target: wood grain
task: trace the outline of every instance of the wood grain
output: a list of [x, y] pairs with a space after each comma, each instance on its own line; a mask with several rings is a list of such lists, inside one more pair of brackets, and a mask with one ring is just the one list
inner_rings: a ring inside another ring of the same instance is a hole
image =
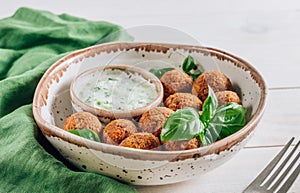
[[255, 131], [254, 135], [245, 147], [249, 147], [270, 146], [282, 145], [286, 143], [292, 136], [296, 137], [299, 141], [300, 137], [300, 126], [299, 122], [300, 114], [300, 102], [297, 101], [300, 99], [300, 89], [282, 89], [278, 90], [270, 90], [269, 95], [267, 101], [267, 106], [265, 112], [261, 121]]

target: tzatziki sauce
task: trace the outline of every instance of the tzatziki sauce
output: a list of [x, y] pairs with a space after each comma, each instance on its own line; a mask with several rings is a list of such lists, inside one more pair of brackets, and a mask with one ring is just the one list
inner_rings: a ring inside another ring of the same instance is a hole
[[122, 111], [127, 110], [131, 110], [148, 105], [151, 102], [158, 96], [155, 85], [151, 83], [139, 74], [134, 72], [126, 71], [118, 69], [106, 69], [94, 75], [93, 82], [86, 82], [79, 93], [79, 98], [89, 105], [98, 108], [106, 110], [118, 110]]

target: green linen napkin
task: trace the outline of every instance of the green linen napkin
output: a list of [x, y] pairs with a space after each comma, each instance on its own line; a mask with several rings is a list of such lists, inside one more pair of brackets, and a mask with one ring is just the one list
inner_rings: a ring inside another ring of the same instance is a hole
[[137, 192], [134, 188], [107, 177], [93, 173], [81, 172], [76, 169], [65, 161], [43, 136], [34, 121], [32, 113], [32, 103], [34, 91], [39, 80], [46, 70], [57, 60], [69, 52], [75, 50], [90, 46], [100, 42], [114, 41], [119, 40], [129, 40], [132, 38], [123, 31], [121, 27], [105, 22], [100, 22], [90, 21], [65, 14], [59, 15], [55, 15], [46, 11], [35, 10], [27, 8], [19, 8], [13, 16], [0, 20], [0, 192], [26, 192], [30, 193], [55, 192]]

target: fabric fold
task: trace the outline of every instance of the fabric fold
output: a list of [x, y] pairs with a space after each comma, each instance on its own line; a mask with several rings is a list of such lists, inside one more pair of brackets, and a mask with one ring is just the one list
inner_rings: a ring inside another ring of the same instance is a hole
[[110, 192], [135, 192], [135, 189], [108, 177], [96, 174], [84, 172], [80, 172], [66, 162], [42, 135], [35, 122], [32, 113], [32, 102], [35, 89], [40, 79], [47, 69], [56, 61], [70, 52], [103, 42], [112, 41], [128, 41], [133, 39], [121, 27], [104, 21], [90, 21], [65, 14], [57, 15], [47, 11], [36, 10], [28, 8], [19, 8], [13, 16], [0, 20], [0, 147], [0, 192]]

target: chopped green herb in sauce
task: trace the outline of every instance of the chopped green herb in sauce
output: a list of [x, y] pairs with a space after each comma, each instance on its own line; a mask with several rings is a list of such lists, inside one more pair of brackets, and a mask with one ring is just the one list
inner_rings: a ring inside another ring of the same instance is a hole
[[145, 106], [155, 99], [157, 96], [157, 94], [155, 86], [138, 74], [125, 72], [121, 70], [115, 70], [107, 69], [101, 73], [94, 83], [89, 82], [85, 84], [84, 90], [80, 92], [80, 96], [83, 101], [90, 105], [101, 109], [110, 110], [130, 110]]

